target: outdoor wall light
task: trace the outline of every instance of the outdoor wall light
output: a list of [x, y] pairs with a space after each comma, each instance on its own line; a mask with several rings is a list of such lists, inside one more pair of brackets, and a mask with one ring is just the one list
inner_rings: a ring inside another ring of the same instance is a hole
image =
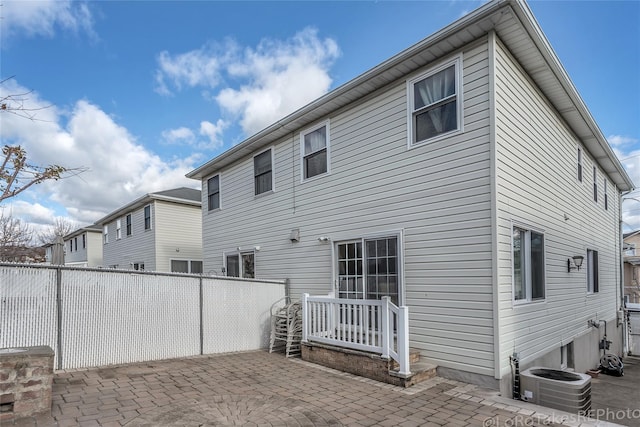
[[[580, 268], [583, 262], [584, 258], [583, 256], [579, 255], [568, 259], [567, 264], [568, 262], [568, 272], [570, 272], [573, 270], [580, 270]], [[572, 259], [573, 261], [573, 266], [572, 263]]]
[[319, 238], [318, 236], [318, 241], [321, 242], [328, 242], [330, 240], [329, 237], [325, 236], [320, 236]]
[[254, 246], [254, 251], [258, 252], [259, 250], [260, 252], [261, 247], [262, 246]]

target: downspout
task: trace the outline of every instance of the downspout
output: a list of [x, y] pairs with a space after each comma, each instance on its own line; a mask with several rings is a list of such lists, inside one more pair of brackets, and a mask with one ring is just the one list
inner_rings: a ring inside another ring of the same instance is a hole
[[496, 89], [496, 80], [495, 76], [496, 70], [496, 61], [497, 37], [495, 31], [491, 30], [488, 34], [489, 83], [490, 145], [491, 160], [490, 164], [491, 206], [491, 266], [492, 274], [493, 343], [494, 373], [494, 378], [499, 381], [502, 379], [502, 367], [500, 333], [499, 289], [498, 260], [498, 209], [497, 205], [498, 201], [497, 156], [497, 150], [495, 93]]
[[[622, 312], [622, 318], [623, 328], [622, 333], [623, 337], [622, 339], [623, 343], [622, 344], [623, 356], [626, 356], [629, 350], [628, 336], [627, 331], [627, 324], [624, 319], [625, 319], [624, 312], [625, 308], [624, 301], [624, 259], [623, 252], [624, 254], [623, 226], [622, 211], [623, 193], [618, 190], [618, 199], [619, 197], [618, 206], [619, 221], [618, 240], [618, 250], [620, 275], [619, 288], [616, 288], [616, 299], [620, 304], [619, 312], [616, 306], [616, 317], [618, 317], [618, 313]], [[620, 297], [618, 297], [618, 291], [620, 291]], [[624, 194], [630, 193], [628, 192]]]

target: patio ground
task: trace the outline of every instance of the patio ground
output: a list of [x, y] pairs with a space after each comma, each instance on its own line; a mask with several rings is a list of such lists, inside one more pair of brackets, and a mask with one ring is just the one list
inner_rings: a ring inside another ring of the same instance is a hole
[[100, 368], [58, 372], [54, 378], [52, 417], [35, 420], [23, 420], [15, 425], [44, 426], [203, 426], [226, 425], [261, 426], [329, 426], [333, 425], [390, 426], [476, 426], [611, 425], [500, 397], [493, 391], [437, 377], [407, 389], [377, 382], [294, 359], [287, 359], [282, 355], [259, 351], [196, 357]]

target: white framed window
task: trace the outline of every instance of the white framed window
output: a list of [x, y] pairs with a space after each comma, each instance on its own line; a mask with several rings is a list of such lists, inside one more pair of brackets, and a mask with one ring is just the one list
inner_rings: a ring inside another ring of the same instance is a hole
[[104, 244], [108, 244], [109, 243], [108, 226], [109, 225], [105, 225], [103, 228], [103, 242]]
[[385, 235], [373, 236], [335, 242], [335, 263], [336, 293], [340, 298], [361, 299], [380, 299], [384, 296], [389, 296], [392, 302], [397, 305], [401, 299], [402, 287], [402, 274], [401, 239], [399, 234], [387, 234]]
[[224, 258], [225, 275], [231, 277], [255, 278], [255, 251], [240, 251], [238, 252], [228, 252], [223, 254]]
[[531, 230], [517, 225], [513, 225], [512, 230], [512, 261], [513, 283], [513, 298], [516, 303], [537, 301], [545, 299], [545, 260], [544, 237], [543, 233]]
[[598, 254], [597, 250], [587, 249], [587, 257], [586, 261], [587, 265], [587, 293], [599, 293], [599, 277]]
[[330, 133], [329, 120], [304, 131], [300, 133], [301, 160], [301, 171], [302, 181], [318, 176], [321, 176], [330, 173]]
[[207, 180], [208, 207], [208, 211], [220, 209], [220, 176], [219, 174], [212, 177]]
[[605, 179], [603, 180], [604, 188], [603, 194], [604, 198], [604, 209], [607, 210], [608, 210], [608, 181]]
[[253, 157], [254, 165], [254, 194], [259, 195], [268, 192], [273, 191], [274, 187], [273, 160], [273, 151], [271, 148]]
[[407, 82], [408, 102], [408, 112], [409, 148], [422, 143], [461, 132], [463, 128], [462, 99], [462, 84], [461, 69], [462, 57], [459, 55], [453, 59], [412, 79]]
[[577, 178], [579, 182], [582, 182], [583, 178], [583, 160], [582, 149], [578, 147], [577, 150]]
[[121, 238], [121, 227], [122, 223], [121, 219], [117, 219], [116, 222], [116, 240], [120, 240]]
[[144, 229], [147, 230], [151, 229], [152, 225], [151, 216], [151, 205], [148, 205], [144, 207]]
[[132, 216], [131, 214], [127, 214], [126, 217], [126, 234], [127, 236], [131, 236], [132, 234]]
[[596, 166], [593, 166], [593, 199], [596, 204], [598, 202], [598, 198], [597, 179], [597, 170]]
[[86, 233], [82, 235], [82, 245], [83, 249], [86, 249]]
[[203, 270], [202, 267], [202, 261], [191, 260], [171, 259], [171, 272], [186, 273], [197, 274], [201, 274]]

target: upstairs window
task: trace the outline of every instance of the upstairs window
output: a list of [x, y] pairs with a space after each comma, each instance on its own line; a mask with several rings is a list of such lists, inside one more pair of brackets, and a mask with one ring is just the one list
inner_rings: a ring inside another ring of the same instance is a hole
[[588, 249], [587, 252], [587, 293], [599, 293], [599, 279], [598, 256], [598, 252], [594, 250]]
[[109, 225], [105, 225], [103, 229], [103, 242], [104, 244], [108, 244], [109, 243], [108, 226]]
[[577, 178], [579, 182], [582, 182], [583, 167], [582, 162], [582, 152], [581, 148], [578, 148], [577, 153]]
[[313, 128], [301, 133], [302, 172], [303, 181], [310, 178], [324, 174], [329, 173], [329, 123], [327, 122], [320, 126]]
[[442, 135], [453, 133], [461, 130], [462, 114], [460, 66], [460, 57], [440, 67], [430, 71], [408, 82], [408, 86], [410, 109], [410, 146], [424, 142]]
[[608, 191], [607, 186], [608, 188], [608, 182], [605, 178], [604, 183], [604, 194], [603, 192], [604, 198], [604, 209], [607, 210], [608, 210]]
[[597, 170], [596, 166], [593, 166], [593, 196], [594, 202], [598, 203], [597, 202], [598, 200], [597, 181]]
[[76, 236], [74, 239], [75, 250], [78, 251], [78, 239]]
[[70, 252], [73, 252], [73, 240], [69, 240], [69, 248]]
[[83, 234], [82, 237], [82, 246], [84, 250], [86, 247], [86, 234]]
[[272, 191], [273, 187], [272, 158], [272, 150], [270, 149], [254, 157], [254, 178], [255, 196], [266, 192]]
[[116, 240], [122, 239], [121, 238], [121, 219], [117, 219], [116, 224]]
[[208, 210], [210, 211], [215, 210], [220, 208], [220, 195], [219, 174], [207, 180], [208, 202]]
[[144, 229], [147, 230], [151, 229], [151, 207], [152, 206], [148, 205], [144, 207]]
[[127, 215], [126, 216], [126, 235], [128, 236], [132, 235], [132, 216], [133, 215], [129, 214]]
[[522, 228], [514, 226], [512, 236], [513, 297], [516, 302], [527, 302], [545, 299], [545, 270], [544, 247], [544, 238], [543, 234]]

